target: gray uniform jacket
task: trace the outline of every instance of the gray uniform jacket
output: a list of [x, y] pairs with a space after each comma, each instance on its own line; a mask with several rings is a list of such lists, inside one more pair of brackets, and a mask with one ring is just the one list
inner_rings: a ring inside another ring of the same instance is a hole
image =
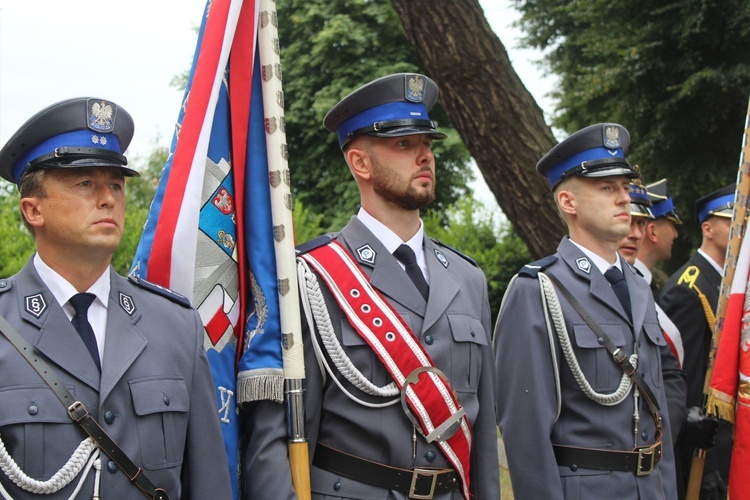
[[[26, 340], [46, 357], [59, 378], [136, 465], [140, 467], [154, 485], [165, 489], [171, 498], [220, 499], [231, 498], [228, 467], [219, 425], [216, 396], [203, 345], [203, 326], [196, 312], [135, 284], [112, 271], [105, 350], [103, 355], [101, 377], [83, 342], [30, 261], [17, 275], [0, 282], [0, 312]], [[70, 418], [62, 404], [37, 373], [4, 337], [0, 336], [0, 436], [11, 455], [25, 473], [37, 480], [47, 480], [63, 466], [86, 435]], [[102, 453], [101, 499], [142, 499], [146, 496]], [[2, 485], [15, 499], [42, 498], [19, 489], [0, 471]], [[91, 470], [81, 490], [80, 498], [92, 497], [95, 473]], [[77, 478], [57, 494], [42, 496], [51, 499], [69, 498], [77, 482]]]
[[[498, 386], [498, 421], [505, 444], [512, 484], [517, 499], [585, 499], [610, 497], [621, 499], [676, 499], [674, 466], [661, 363], [660, 350], [666, 344], [657, 321], [653, 299], [647, 284], [630, 265], [620, 259], [631, 299], [633, 320], [632, 326], [608, 281], [567, 237], [562, 240], [555, 258], [548, 258], [543, 272], [557, 277], [617, 345], [629, 356], [637, 345], [639, 371], [658, 399], [664, 423], [663, 458], [651, 475], [636, 476], [633, 472], [587, 469], [571, 466], [558, 466], [551, 444], [623, 451], [654, 443], [656, 428], [645, 401], [640, 398], [638, 435], [634, 436], [634, 402], [632, 389], [624, 400], [613, 406], [604, 406], [590, 399], [582, 391], [561, 351], [559, 341], [553, 329], [552, 349], [545, 321], [549, 312], [543, 311], [538, 278], [520, 274], [507, 292], [496, 327], [495, 345]], [[565, 298], [558, 294], [571, 344], [584, 375], [596, 392], [607, 394], [614, 392], [624, 374], [591, 329], [572, 308]], [[559, 376], [560, 394], [556, 389], [556, 376]]]
[[[336, 237], [357, 260], [374, 287], [379, 290], [410, 326], [437, 367], [446, 374], [457, 394], [472, 427], [473, 443], [471, 458], [471, 491], [476, 499], [491, 500], [499, 498], [499, 471], [494, 400], [494, 363], [490, 343], [490, 318], [486, 280], [481, 270], [454, 251], [425, 238], [424, 245], [430, 278], [430, 293], [426, 303], [397, 261], [358, 219], [354, 218]], [[429, 444], [418, 434], [413, 458], [413, 427], [399, 403], [381, 408], [362, 406], [348, 398], [330, 377], [323, 377], [312, 347], [309, 329], [303, 327], [306, 371], [305, 389], [306, 417], [311, 460], [318, 442], [359, 457], [405, 469], [416, 467], [440, 468], [452, 467], [435, 444]], [[294, 498], [288, 465], [284, 407], [271, 401], [247, 405], [244, 419], [246, 436], [249, 441], [244, 463], [244, 480], [248, 498], [274, 500]], [[320, 279], [335, 333], [354, 365], [376, 386], [386, 386], [392, 379], [377, 356], [352, 327]], [[377, 488], [312, 466], [311, 475], [313, 498], [386, 499], [405, 499], [407, 494]], [[337, 374], [337, 378], [348, 391], [369, 402], [380, 403], [391, 399], [366, 395]], [[374, 263], [361, 260], [356, 250], [368, 245], [375, 253]], [[441, 499], [460, 499], [462, 495], [460, 490], [434, 497]]]

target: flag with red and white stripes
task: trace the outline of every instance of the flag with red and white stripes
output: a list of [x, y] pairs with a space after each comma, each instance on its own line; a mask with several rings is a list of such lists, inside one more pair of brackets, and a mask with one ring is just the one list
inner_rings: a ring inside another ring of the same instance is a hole
[[247, 373], [262, 373], [263, 380], [255, 385], [267, 388], [261, 396], [283, 399], [283, 376], [276, 268], [266, 145], [267, 121], [264, 116], [261, 82], [268, 69], [260, 67], [257, 35], [269, 18], [259, 11], [256, 0], [208, 0], [203, 17], [196, 49], [168, 160], [162, 174], [133, 264], [132, 273], [185, 295], [199, 312], [206, 330], [204, 343], [216, 387], [216, 395], [234, 491], [234, 498], [238, 498], [239, 423], [237, 414], [238, 366]]

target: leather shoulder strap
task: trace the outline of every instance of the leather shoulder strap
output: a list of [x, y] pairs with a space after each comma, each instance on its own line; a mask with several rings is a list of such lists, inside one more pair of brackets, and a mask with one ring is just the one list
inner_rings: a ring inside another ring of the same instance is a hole
[[163, 489], [155, 487], [138, 466], [137, 467], [88, 412], [84, 405], [71, 394], [46, 361], [15, 329], [4, 317], [0, 314], [0, 331], [40, 376], [67, 409], [68, 416], [88, 434], [104, 453], [108, 455], [128, 477], [132, 483], [136, 486], [149, 498], [157, 500], [168, 500], [168, 495]]
[[614, 360], [633, 381], [641, 392], [646, 400], [651, 411], [658, 414], [660, 410], [658, 401], [653, 393], [638, 371], [630, 362], [628, 357], [620, 348], [615, 345], [604, 331], [573, 295], [560, 281], [555, 275], [545, 273], [575, 310], [594, 332], [603, 342], [607, 350], [612, 356]]

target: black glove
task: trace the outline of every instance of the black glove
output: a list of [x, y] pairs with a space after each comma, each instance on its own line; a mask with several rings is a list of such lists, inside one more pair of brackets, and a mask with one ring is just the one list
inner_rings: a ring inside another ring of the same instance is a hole
[[718, 428], [718, 421], [715, 417], [704, 415], [701, 407], [693, 406], [688, 409], [685, 422], [683, 424], [681, 432], [681, 436], [683, 440], [697, 448], [705, 450], [712, 448], [715, 444], [716, 436]]
[[713, 470], [704, 474], [701, 485], [699, 500], [725, 500], [727, 497], [727, 488], [718, 471]]

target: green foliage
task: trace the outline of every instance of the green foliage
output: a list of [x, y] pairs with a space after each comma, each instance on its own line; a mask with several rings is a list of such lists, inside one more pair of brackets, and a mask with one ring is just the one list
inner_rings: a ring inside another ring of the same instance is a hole
[[[286, 128], [293, 193], [309, 210], [323, 215], [321, 223], [324, 228], [338, 229], [343, 226], [355, 211], [360, 199], [357, 188], [343, 159], [336, 136], [323, 128], [322, 122], [326, 112], [345, 95], [370, 80], [390, 73], [419, 71], [414, 53], [404, 35], [398, 19], [388, 0], [279, 0], [277, 4], [281, 47], [286, 113]], [[438, 184], [436, 201], [429, 210], [439, 214], [459, 198], [470, 192], [466, 185], [471, 178], [468, 162], [469, 156], [456, 131], [448, 126], [447, 114], [438, 106], [431, 111], [431, 118], [441, 123], [440, 130], [448, 134], [448, 139], [435, 144]]]
[[295, 199], [293, 209], [293, 219], [295, 243], [298, 245], [323, 234], [326, 232], [322, 226], [323, 214], [316, 214], [304, 206], [301, 201]]
[[33, 239], [22, 223], [22, 217], [19, 210], [19, 193], [12, 184], [4, 184], [0, 190], [0, 241], [2, 241], [2, 259], [0, 259], [0, 278], [6, 278], [14, 274], [24, 266], [35, 249], [35, 245]]
[[[612, 121], [624, 124], [631, 134], [630, 162], [641, 164], [647, 183], [667, 176], [680, 214], [687, 223], [681, 233], [689, 233], [675, 244], [682, 257], [700, 239], [693, 221], [695, 199], [735, 179], [750, 84], [750, 4], [745, 0], [675, 0], [667, 2], [636, 0], [626, 2], [550, 0], [514, 0], [515, 5], [522, 13], [520, 24], [526, 33], [525, 44], [545, 50], [544, 64], [560, 78], [560, 86], [553, 94], [558, 103], [553, 125], [569, 132], [597, 122]], [[675, 266], [685, 259], [674, 257]]]
[[513, 232], [510, 224], [506, 220], [501, 224], [499, 212], [491, 210], [478, 201], [468, 197], [461, 200], [446, 212], [448, 223], [444, 224], [438, 214], [430, 214], [423, 219], [426, 232], [432, 237], [437, 239], [474, 259], [484, 272], [488, 282], [489, 297], [493, 323], [497, 316], [504, 293], [510, 280], [520, 268], [531, 260], [529, 252], [520, 237]]

